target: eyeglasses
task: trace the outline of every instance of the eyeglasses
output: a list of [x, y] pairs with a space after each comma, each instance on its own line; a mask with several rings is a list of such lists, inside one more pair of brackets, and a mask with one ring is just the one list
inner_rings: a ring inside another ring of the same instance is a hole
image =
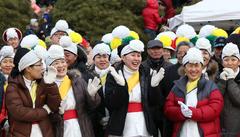
[[34, 64], [30, 66], [33, 66], [39, 67], [43, 66], [43, 63], [39, 64]]

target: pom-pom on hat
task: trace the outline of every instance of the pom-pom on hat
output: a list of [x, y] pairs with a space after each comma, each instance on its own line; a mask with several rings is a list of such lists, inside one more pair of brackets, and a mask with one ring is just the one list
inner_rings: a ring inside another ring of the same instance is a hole
[[182, 24], [184, 25], [179, 26], [176, 31], [177, 38], [178, 37], [185, 37], [189, 39], [191, 39], [195, 37], [196, 35], [196, 33], [193, 27], [187, 24]]
[[25, 36], [22, 40], [20, 44], [21, 47], [23, 48], [27, 48], [31, 50], [32, 49], [37, 45], [38, 45], [39, 41], [39, 39], [36, 35], [32, 34]]
[[201, 39], [200, 37], [197, 41], [195, 46], [197, 46], [195, 47], [201, 50], [208, 50], [206, 51], [210, 54], [208, 55], [212, 55], [211, 44], [209, 40], [203, 37]]
[[189, 49], [186, 54], [183, 58], [183, 61], [182, 62], [184, 66], [188, 63], [199, 63], [203, 64], [204, 63], [202, 53], [200, 50], [194, 47], [193, 47]]
[[16, 54], [14, 52], [14, 48], [11, 46], [3, 46], [0, 51], [0, 63], [4, 58], [8, 58], [6, 57], [10, 58], [14, 58], [14, 54]]
[[51, 45], [47, 52], [48, 54], [47, 58], [46, 59], [46, 65], [49, 66], [56, 60], [59, 59], [64, 59], [64, 51], [63, 47], [62, 47], [58, 45]]
[[20, 41], [22, 38], [22, 32], [17, 28], [9, 28], [3, 32], [2, 38], [5, 43], [7, 43], [7, 42], [10, 38], [14, 38], [17, 37]]
[[132, 52], [140, 52], [140, 53], [144, 51], [144, 45], [142, 41], [138, 40], [132, 40], [128, 45], [124, 46], [122, 50], [121, 51], [121, 56], [127, 55], [128, 54]]
[[78, 55], [78, 53], [77, 44], [73, 43], [71, 38], [68, 36], [63, 36], [61, 37], [59, 42], [60, 46], [62, 46], [64, 50], [66, 50], [76, 55]]
[[130, 35], [130, 31], [128, 27], [121, 25], [119, 26], [117, 26], [117, 27], [113, 29], [112, 33], [113, 37], [116, 37], [122, 39]]
[[55, 33], [59, 31], [66, 32], [67, 33], [69, 28], [68, 24], [66, 20], [58, 20], [55, 25], [53, 29], [51, 31], [50, 36], [51, 36]]
[[229, 43], [225, 45], [222, 51], [222, 59], [225, 57], [234, 56], [238, 58], [239, 60], [240, 58], [239, 50], [237, 45], [232, 43]]
[[110, 44], [113, 39], [112, 33], [108, 33], [102, 36], [104, 37], [101, 38], [101, 42], [102, 41], [107, 44]]
[[211, 25], [205, 25], [202, 27], [201, 28], [199, 32], [199, 37], [201, 38], [202, 37], [206, 37], [212, 34], [213, 30], [217, 29], [215, 26]]
[[93, 59], [96, 55], [100, 54], [101, 55], [106, 54], [110, 56], [111, 52], [109, 45], [108, 45], [104, 43], [100, 43], [96, 45], [95, 45], [92, 52], [93, 52]]

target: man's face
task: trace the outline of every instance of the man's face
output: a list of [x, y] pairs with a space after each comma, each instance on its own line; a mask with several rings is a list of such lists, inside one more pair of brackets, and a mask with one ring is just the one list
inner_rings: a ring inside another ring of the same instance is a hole
[[147, 51], [148, 54], [151, 58], [156, 59], [160, 59], [162, 57], [163, 53], [163, 48], [159, 47], [154, 47], [152, 48], [148, 48]]
[[223, 47], [215, 47], [214, 50], [214, 55], [217, 59], [221, 59], [221, 55]]
[[52, 44], [56, 44], [59, 45], [59, 41], [61, 37], [66, 35], [66, 33], [62, 31], [58, 31], [54, 33], [51, 37]]

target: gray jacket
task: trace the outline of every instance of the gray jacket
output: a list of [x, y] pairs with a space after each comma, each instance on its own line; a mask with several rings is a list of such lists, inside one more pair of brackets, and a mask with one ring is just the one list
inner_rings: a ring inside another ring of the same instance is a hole
[[236, 77], [235, 79], [230, 79], [226, 81], [220, 79], [217, 83], [219, 88], [223, 95], [224, 99], [224, 107], [221, 116], [221, 125], [222, 129], [223, 137], [235, 137], [240, 135], [240, 72]]

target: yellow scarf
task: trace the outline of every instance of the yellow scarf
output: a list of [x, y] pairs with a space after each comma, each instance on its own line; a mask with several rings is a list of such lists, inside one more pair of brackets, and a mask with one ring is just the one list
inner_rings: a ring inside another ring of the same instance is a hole
[[5, 82], [4, 85], [4, 91], [5, 93], [8, 85], [8, 82]]
[[133, 91], [132, 90], [139, 82], [139, 72], [135, 72], [127, 81], [128, 87], [128, 91], [129, 93]]
[[189, 82], [191, 81], [189, 81], [186, 86], [187, 93], [189, 93], [194, 89], [197, 87], [198, 82], [200, 78], [199, 78], [194, 81]]
[[30, 94], [33, 104], [34, 104], [36, 100], [36, 96], [37, 84], [36, 82], [33, 82], [31, 86]]
[[103, 75], [100, 79], [101, 79], [101, 85], [105, 85], [107, 76], [107, 74]]
[[71, 87], [71, 81], [67, 75], [63, 78], [63, 80], [60, 85], [59, 88], [60, 95], [62, 100], [65, 98], [68, 92]]

